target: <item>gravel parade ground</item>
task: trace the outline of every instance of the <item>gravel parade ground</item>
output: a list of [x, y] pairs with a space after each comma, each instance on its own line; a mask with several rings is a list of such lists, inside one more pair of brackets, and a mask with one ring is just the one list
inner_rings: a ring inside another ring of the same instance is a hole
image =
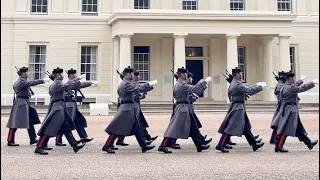
[[[319, 143], [311, 151], [301, 142], [296, 138], [288, 137], [285, 146], [290, 152], [281, 154], [274, 152], [274, 146], [269, 144], [269, 139], [271, 134], [270, 123], [273, 114], [249, 114], [253, 133], [262, 137], [266, 145], [254, 153], [244, 137], [231, 137], [232, 141], [238, 144], [227, 154], [216, 151], [215, 147], [219, 140], [220, 135], [217, 131], [223, 119], [226, 114], [197, 114], [203, 126], [201, 132], [213, 138], [211, 146], [208, 150], [198, 153], [191, 139], [176, 141], [181, 145], [182, 150], [173, 150], [172, 154], [159, 153], [157, 149], [163, 138], [163, 133], [168, 124], [170, 115], [145, 115], [150, 127], [148, 131], [153, 136], [159, 135], [157, 140], [151, 144], [157, 147], [143, 154], [134, 136], [124, 139], [130, 145], [126, 147], [120, 147], [116, 154], [108, 154], [100, 150], [108, 137], [104, 130], [113, 116], [87, 116], [88, 127], [86, 133], [95, 140], [87, 143], [85, 147], [75, 154], [69, 144], [65, 147], [54, 147], [54, 137], [49, 140], [49, 147], [53, 147], [47, 156], [34, 155], [35, 145], [29, 145], [27, 130], [23, 129], [18, 129], [15, 140], [19, 147], [8, 147], [6, 142], [8, 131], [6, 127], [8, 117], [1, 117], [1, 180], [61, 179], [70, 180], [74, 179], [85, 180], [109, 180], [113, 179], [126, 180], [138, 179], [157, 180], [164, 179], [205, 180], [209, 179], [240, 180], [278, 179], [289, 180], [314, 180], [319, 179]], [[300, 114], [301, 119], [310, 139], [315, 140], [319, 138], [319, 113], [315, 114]], [[77, 132], [73, 131], [74, 136], [78, 139]], [[41, 127], [37, 124], [36, 131]], [[64, 136], [63, 142], [68, 143]], [[44, 116], [39, 118], [43, 120]]]

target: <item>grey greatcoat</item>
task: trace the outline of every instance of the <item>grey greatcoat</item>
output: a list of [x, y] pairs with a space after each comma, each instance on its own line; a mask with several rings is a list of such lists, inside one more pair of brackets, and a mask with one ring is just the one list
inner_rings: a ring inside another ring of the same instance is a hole
[[229, 134], [233, 136], [237, 136], [241, 137], [243, 134], [245, 128], [251, 128], [251, 126], [245, 110], [245, 105], [244, 105], [246, 93], [247, 94], [251, 96], [261, 91], [263, 87], [259, 86], [246, 86], [240, 81], [242, 80], [233, 79], [231, 83], [230, 84], [228, 91], [228, 96], [230, 97], [230, 101], [231, 103], [228, 112], [221, 125], [218, 131], [218, 132], [222, 134], [225, 133]]
[[65, 91], [79, 88], [81, 85], [81, 81], [80, 83], [79, 78], [76, 78], [72, 81], [70, 81], [64, 84], [61, 79], [59, 80], [55, 79], [53, 83], [50, 85], [49, 89], [49, 93], [51, 97], [51, 104], [46, 117], [42, 123], [42, 125], [40, 129], [39, 130], [38, 135], [41, 136], [45, 134], [49, 136], [55, 136], [60, 133], [62, 125], [68, 126], [71, 130], [75, 130], [75, 126], [72, 119], [66, 110], [66, 105], [64, 97], [65, 93]]
[[[145, 90], [143, 93], [135, 93], [134, 96], [134, 102], [136, 107], [137, 105], [139, 109], [138, 112], [139, 110], [138, 118], [142, 127], [146, 128], [149, 127], [149, 126], [141, 110], [140, 101], [140, 100], [145, 98], [145, 94], [149, 91], [153, 90], [153, 87], [150, 87], [146, 89]], [[133, 82], [138, 83], [140, 82], [136, 81], [132, 80], [134, 81]]]
[[[36, 110], [30, 106], [29, 101], [29, 97], [30, 87], [33, 86], [44, 83], [44, 81], [42, 80], [32, 80], [30, 81], [25, 78], [21, 77], [14, 83], [13, 87], [16, 97], [13, 103], [13, 104], [9, 118], [7, 125], [8, 128], [24, 128], [29, 129], [31, 125], [38, 124], [42, 123], [40, 121]], [[33, 124], [29, 124], [30, 121]]]
[[[85, 118], [79, 110], [78, 111], [76, 99], [77, 99], [77, 90], [88, 87], [92, 85], [92, 82], [82, 82], [80, 87], [77, 89], [72, 89], [72, 91], [65, 91], [66, 107], [68, 113], [72, 119], [75, 124], [80, 126], [83, 127], [87, 127], [87, 123]], [[70, 77], [69, 82], [73, 80], [73, 78], [71, 78]]]
[[[277, 102], [276, 110], [273, 116], [271, 123], [271, 128], [273, 129], [277, 128], [279, 121], [281, 117], [279, 112], [282, 102], [281, 104], [280, 91], [282, 87], [283, 87], [285, 83], [280, 80], [277, 84], [275, 89], [274, 94], [276, 95], [278, 103]], [[298, 86], [300, 86], [303, 82], [303, 81], [299, 79], [295, 84]]]
[[190, 91], [192, 93], [199, 94], [205, 90], [207, 86], [207, 82], [203, 80], [201, 80], [195, 85], [190, 85], [185, 82], [185, 80], [179, 78], [176, 83], [173, 90], [173, 96], [176, 100], [176, 104], [172, 111], [174, 111], [169, 124], [164, 134], [164, 137], [174, 138], [187, 139], [190, 135], [191, 121], [194, 120], [189, 102], [189, 95]]
[[277, 130], [277, 134], [284, 134], [288, 136], [293, 136], [293, 138], [296, 134], [297, 128], [299, 129], [300, 133], [305, 134], [306, 132], [301, 122], [299, 117], [298, 104], [298, 93], [304, 92], [316, 86], [313, 82], [306, 83], [299, 86], [286, 82], [280, 92], [280, 96], [282, 103], [280, 110], [280, 115], [281, 117], [278, 126]]
[[105, 132], [110, 133], [112, 133], [121, 136], [127, 136], [132, 135], [132, 128], [134, 124], [135, 121], [140, 121], [138, 120], [139, 110], [139, 105], [134, 104], [134, 94], [137, 93], [141, 93], [146, 91], [151, 86], [147, 83], [141, 84], [134, 82], [128, 78], [124, 77], [117, 90], [119, 98], [120, 104], [118, 109], [114, 117], [110, 123], [105, 130]]

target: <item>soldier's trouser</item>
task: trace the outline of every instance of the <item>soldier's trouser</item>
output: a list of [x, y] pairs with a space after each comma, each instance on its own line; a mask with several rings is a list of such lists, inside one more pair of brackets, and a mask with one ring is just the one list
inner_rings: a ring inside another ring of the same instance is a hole
[[224, 133], [220, 136], [222, 137], [220, 138], [218, 146], [223, 147], [227, 146], [226, 145], [230, 140], [231, 135], [226, 133]]
[[254, 137], [254, 136], [249, 128], [245, 128], [244, 131], [244, 133], [243, 133], [248, 142], [251, 146], [255, 146], [256, 145], [256, 141]]
[[284, 134], [280, 134], [282, 135], [277, 136], [275, 145], [277, 149], [278, 148], [280, 149], [283, 148], [283, 146], [286, 140], [287, 136]]
[[117, 141], [118, 142], [123, 142], [125, 138], [125, 136], [118, 136]]
[[118, 135], [111, 133], [110, 134], [105, 144], [106, 147], [110, 147], [113, 146], [114, 142], [117, 137], [120, 137]]
[[56, 140], [55, 138], [56, 143], [62, 143], [62, 139], [63, 135], [62, 133], [57, 135], [56, 136]]
[[140, 124], [137, 120], [135, 120], [133, 126], [132, 130], [132, 134], [134, 134], [141, 148], [142, 147], [146, 147], [146, 139]]
[[271, 135], [270, 140], [270, 142], [275, 142], [277, 138], [277, 128], [274, 128]]
[[191, 124], [189, 136], [191, 137], [196, 147], [201, 147], [199, 146], [203, 145], [203, 138], [200, 132], [195, 120], [192, 117], [191, 122]]
[[80, 125], [76, 124], [76, 130], [78, 134], [81, 139], [86, 139], [88, 136], [86, 132], [84, 127]]
[[47, 146], [47, 144], [50, 138], [51, 137], [45, 134], [44, 133], [41, 137], [40, 135], [40, 138], [37, 144], [37, 148], [40, 149], [42, 149]]
[[[7, 141], [10, 142], [14, 143], [15, 141], [15, 134], [17, 130], [17, 128], [9, 128], [9, 131]], [[32, 126], [30, 123], [30, 127], [31, 128], [27, 129], [30, 140], [35, 140], [36, 138], [36, 134], [33, 123]]]

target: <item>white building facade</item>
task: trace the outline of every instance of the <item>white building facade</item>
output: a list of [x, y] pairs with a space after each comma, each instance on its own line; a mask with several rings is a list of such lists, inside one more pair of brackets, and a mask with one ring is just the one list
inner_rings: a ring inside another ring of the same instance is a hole
[[[87, 75], [87, 80], [97, 80], [100, 84], [96, 87], [84, 89], [85, 94], [111, 94], [111, 101], [117, 101], [116, 89], [121, 80], [115, 70], [121, 70], [129, 65], [140, 71], [142, 80], [146, 81], [155, 79], [159, 82], [154, 90], [148, 94], [146, 101], [171, 101], [174, 79], [171, 71], [183, 66], [190, 70], [195, 75], [195, 81], [211, 75], [213, 81], [203, 95], [205, 99], [216, 101], [227, 101], [227, 82], [222, 74], [237, 66], [244, 71], [244, 82], [250, 85], [264, 80], [268, 85], [263, 91], [249, 100], [274, 101], [275, 97], [273, 93], [276, 81], [272, 72], [294, 70], [298, 78], [302, 75], [307, 75], [307, 82], [319, 77], [319, 0], [14, 0], [10, 1], [1, 1], [1, 94], [13, 94], [12, 86], [17, 77], [14, 67], [28, 66], [31, 79], [44, 78], [46, 70], [50, 71], [57, 66], [65, 69], [76, 68], [79, 73]], [[301, 95], [302, 102], [319, 102], [318, 86], [309, 92]], [[48, 92], [48, 85], [41, 85], [32, 89], [37, 93], [44, 94]], [[99, 102], [107, 101], [104, 97], [100, 97]]]

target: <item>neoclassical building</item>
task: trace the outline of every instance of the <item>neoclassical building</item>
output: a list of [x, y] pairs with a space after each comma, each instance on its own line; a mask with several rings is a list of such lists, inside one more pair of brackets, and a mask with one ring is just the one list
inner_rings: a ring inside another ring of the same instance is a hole
[[[117, 97], [116, 90], [120, 80], [116, 72], [129, 65], [140, 71], [142, 81], [157, 79], [159, 83], [154, 90], [148, 94], [146, 101], [171, 101], [174, 81], [171, 71], [183, 66], [192, 72], [196, 81], [208, 76], [212, 76], [212, 81], [203, 95], [203, 99], [214, 101], [227, 101], [227, 82], [222, 74], [236, 67], [241, 68], [244, 73], [243, 81], [247, 84], [253, 84], [264, 80], [268, 84], [264, 91], [253, 97], [249, 100], [270, 101], [276, 100], [273, 94], [276, 82], [272, 72], [294, 70], [298, 78], [302, 75], [307, 75], [307, 82], [319, 77], [319, 0], [13, 0], [11, 1], [1, 1], [1, 94], [13, 94], [12, 86], [17, 77], [14, 67], [29, 66], [30, 78], [43, 78], [47, 70], [51, 70], [58, 66], [65, 69], [76, 68], [80, 74], [87, 74], [87, 80], [97, 80], [101, 83], [96, 87], [86, 88], [84, 94], [94, 94], [100, 103], [108, 100], [104, 95], [111, 94], [111, 101], [116, 101]], [[319, 102], [318, 86], [309, 92], [301, 95], [302, 102]], [[38, 94], [48, 94], [48, 84], [32, 89]]]

